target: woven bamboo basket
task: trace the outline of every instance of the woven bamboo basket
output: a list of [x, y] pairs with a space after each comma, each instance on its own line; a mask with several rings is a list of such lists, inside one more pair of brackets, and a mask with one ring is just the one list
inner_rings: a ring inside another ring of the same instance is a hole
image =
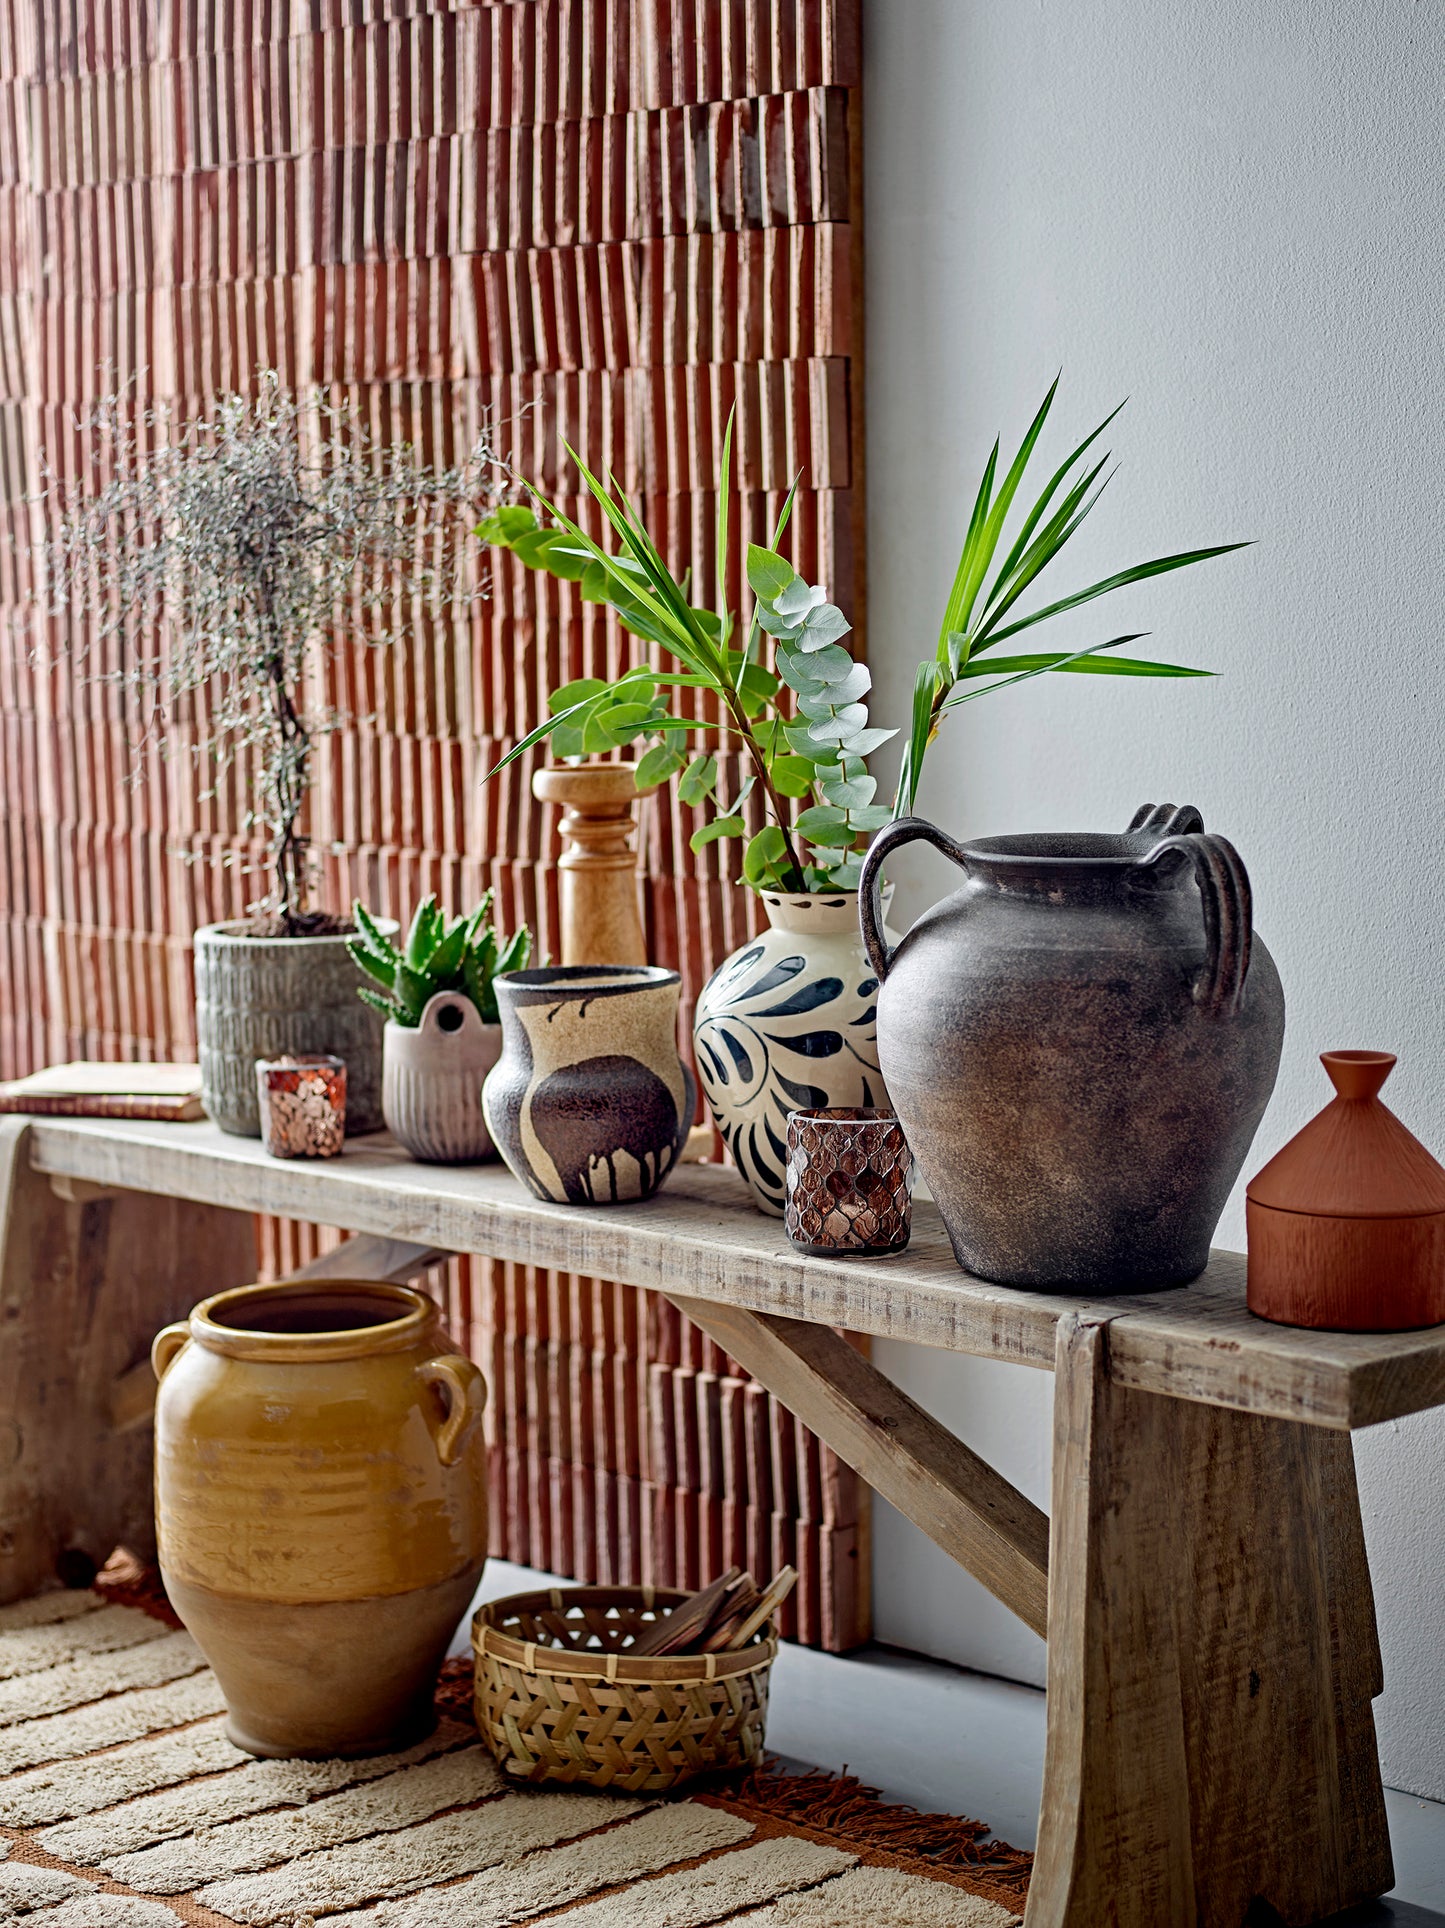
[[630, 1793], [667, 1791], [701, 1773], [749, 1767], [762, 1756], [770, 1669], [778, 1647], [770, 1624], [737, 1653], [630, 1658], [627, 1649], [645, 1628], [687, 1595], [663, 1589], [579, 1587], [516, 1595], [481, 1607], [472, 1619], [477, 1727], [504, 1771], [521, 1781], [607, 1787]]

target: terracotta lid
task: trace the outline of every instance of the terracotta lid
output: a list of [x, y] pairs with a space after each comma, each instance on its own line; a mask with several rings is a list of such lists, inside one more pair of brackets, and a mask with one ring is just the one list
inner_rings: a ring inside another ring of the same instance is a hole
[[1320, 1216], [1380, 1218], [1412, 1217], [1445, 1212], [1445, 1169], [1377, 1097], [1396, 1060], [1394, 1053], [1368, 1051], [1335, 1051], [1321, 1054], [1321, 1060], [1335, 1087], [1337, 1097], [1263, 1167], [1246, 1188], [1250, 1202], [1274, 1209]]

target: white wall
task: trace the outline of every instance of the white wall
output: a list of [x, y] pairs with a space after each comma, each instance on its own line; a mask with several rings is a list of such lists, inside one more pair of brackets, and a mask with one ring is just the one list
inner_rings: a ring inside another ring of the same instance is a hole
[[[1154, 553], [1251, 536], [1258, 547], [1112, 599], [1067, 632], [1079, 641], [1147, 627], [1156, 653], [1223, 672], [1207, 685], [1043, 679], [967, 711], [936, 750], [919, 807], [955, 832], [1123, 826], [1139, 801], [1191, 801], [1243, 851], [1290, 1002], [1285, 1061], [1250, 1171], [1326, 1100], [1319, 1049], [1371, 1045], [1402, 1054], [1386, 1097], [1428, 1143], [1445, 1152], [1445, 1058], [1441, 1035], [1445, 645], [1442, 376], [1445, 350], [1445, 10], [1406, 0], [865, 0], [870, 637], [879, 721], [905, 713], [914, 660], [931, 649], [977, 474], [996, 431], [1016, 440], [1057, 367], [1064, 367], [1055, 440], [1061, 454], [1123, 394], [1133, 398], [1111, 434], [1123, 468], [1062, 573], [1067, 588]], [[1388, 1780], [1445, 1798], [1445, 1419], [1429, 1416], [1364, 1435], [1357, 1442], [1389, 1679], [1380, 1713]], [[991, 1670], [1040, 1680], [1043, 1648], [903, 1522], [884, 1513], [877, 1538], [879, 1636]], [[1048, 1376], [892, 1347], [880, 1363], [1046, 1503]], [[928, 856], [904, 863], [897, 924], [952, 885], [946, 866]], [[1238, 1198], [1220, 1240], [1243, 1244]]]

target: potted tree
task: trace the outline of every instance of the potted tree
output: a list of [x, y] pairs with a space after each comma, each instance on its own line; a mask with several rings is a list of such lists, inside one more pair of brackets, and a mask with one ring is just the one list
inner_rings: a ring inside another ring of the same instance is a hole
[[[477, 533], [530, 565], [576, 583], [582, 598], [607, 603], [657, 657], [610, 681], [583, 678], [552, 692], [549, 717], [496, 767], [545, 737], [564, 759], [648, 743], [635, 768], [639, 790], [676, 779], [679, 799], [707, 813], [691, 839], [694, 850], [726, 838], [742, 841], [741, 880], [760, 895], [771, 929], [738, 949], [715, 970], [697, 1003], [694, 1034], [699, 1078], [720, 1131], [762, 1210], [782, 1215], [789, 1110], [886, 1103], [874, 1037], [875, 979], [858, 934], [857, 890], [868, 839], [914, 807], [925, 755], [948, 715], [970, 699], [1044, 673], [1062, 672], [1178, 677], [1208, 673], [1114, 654], [1139, 632], [1072, 649], [990, 654], [1021, 632], [1127, 585], [1225, 553], [1237, 543], [1152, 559], [1027, 612], [1017, 606], [1089, 514], [1106, 482], [1107, 455], [1091, 455], [1117, 408], [1060, 465], [1007, 539], [1004, 530], [1055, 399], [1054, 382], [1001, 480], [997, 442], [982, 474], [935, 651], [919, 667], [896, 795], [883, 803], [867, 760], [898, 731], [873, 727], [867, 708], [870, 672], [849, 653], [847, 618], [779, 552], [792, 511], [790, 494], [767, 546], [748, 544], [745, 574], [755, 605], [745, 628], [721, 596], [716, 610], [695, 606], [616, 483], [606, 486], [568, 449], [614, 543], [600, 542], [525, 483], [530, 501], [503, 503], [484, 519]], [[717, 581], [729, 580], [729, 504], [734, 485], [729, 422], [718, 481]]]
[[298, 401], [268, 370], [251, 396], [225, 395], [204, 415], [187, 421], [165, 406], [137, 409], [112, 398], [94, 416], [96, 487], [46, 483], [55, 528], [46, 550], [51, 612], [87, 621], [90, 648], [117, 658], [143, 732], [138, 756], [183, 709], [205, 718], [195, 755], [211, 785], [225, 765], [237, 764], [251, 785], [244, 827], [264, 839], [267, 886], [241, 919], [205, 926], [195, 936], [197, 1034], [206, 1110], [229, 1133], [260, 1135], [254, 1062], [291, 1052], [332, 1052], [348, 1063], [348, 1130], [381, 1126], [381, 1022], [355, 995], [347, 918], [313, 902], [313, 867], [305, 813], [318, 735], [345, 720], [321, 701], [323, 659], [357, 639], [382, 647], [407, 634], [415, 615], [476, 593], [460, 536], [481, 504], [484, 451], [462, 468], [437, 469], [421, 464], [408, 444], [380, 442], [352, 413], [315, 396]]

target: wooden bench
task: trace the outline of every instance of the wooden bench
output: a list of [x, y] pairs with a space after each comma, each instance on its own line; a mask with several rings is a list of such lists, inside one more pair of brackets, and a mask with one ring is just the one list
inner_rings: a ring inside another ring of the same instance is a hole
[[[1245, 1311], [1243, 1256], [1220, 1252], [1193, 1287], [1096, 1301], [989, 1286], [958, 1271], [934, 1209], [919, 1206], [911, 1249], [891, 1260], [802, 1257], [724, 1168], [684, 1167], [645, 1205], [573, 1210], [536, 1202], [500, 1167], [421, 1167], [383, 1138], [355, 1140], [334, 1163], [286, 1163], [204, 1125], [0, 1120], [0, 1191], [5, 1201], [0, 1293], [0, 1599], [19, 1597], [149, 1534], [149, 1338], [201, 1297], [252, 1275], [254, 1212], [342, 1227], [361, 1236], [309, 1269], [335, 1276], [406, 1277], [443, 1253], [471, 1253], [599, 1276], [663, 1293], [1049, 1643], [1045, 1792], [1026, 1928], [1240, 1928], [1244, 1922], [1304, 1924], [1387, 1890], [1393, 1880], [1371, 1705], [1383, 1682], [1349, 1431], [1445, 1402], [1445, 1328], [1393, 1336], [1322, 1335], [1267, 1325]], [[837, 1328], [1050, 1368], [1056, 1373], [1052, 1521], [840, 1338]]]

